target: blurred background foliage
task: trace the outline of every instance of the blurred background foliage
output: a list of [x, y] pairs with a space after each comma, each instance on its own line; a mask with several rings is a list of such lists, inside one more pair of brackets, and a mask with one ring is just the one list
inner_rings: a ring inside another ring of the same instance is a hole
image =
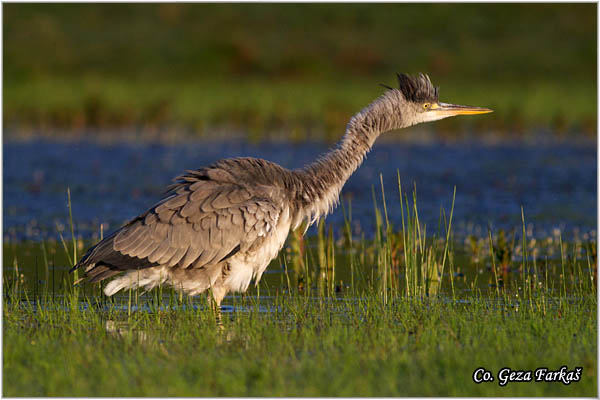
[[544, 131], [578, 137], [596, 135], [596, 4], [171, 4], [4, 4], [4, 105], [4, 123], [10, 135], [21, 135], [49, 131], [54, 135], [133, 128], [143, 131], [172, 129], [208, 136], [218, 130], [239, 131], [260, 137], [274, 131], [295, 139], [339, 137], [349, 117], [383, 91], [376, 83], [393, 84], [395, 72], [426, 72], [441, 89], [441, 100], [490, 107], [497, 111], [488, 118], [444, 120], [435, 129], [448, 136], [480, 131], [509, 136]]

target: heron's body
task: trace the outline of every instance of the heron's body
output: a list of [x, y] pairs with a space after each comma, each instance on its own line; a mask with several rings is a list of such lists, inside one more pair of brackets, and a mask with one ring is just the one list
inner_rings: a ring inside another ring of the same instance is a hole
[[228, 292], [245, 292], [253, 279], [258, 282], [271, 260], [276, 257], [291, 230], [296, 229], [305, 220], [309, 225], [332, 210], [337, 203], [342, 186], [358, 167], [378, 136], [383, 132], [453, 115], [482, 113], [490, 110], [473, 107], [457, 106], [437, 102], [437, 91], [426, 76], [412, 77], [399, 75], [400, 89], [391, 89], [351, 119], [347, 126], [345, 135], [335, 148], [313, 163], [297, 170], [289, 170], [268, 161], [252, 158], [238, 158], [221, 160], [210, 166], [186, 173], [178, 178], [160, 202], [88, 250], [75, 267], [85, 267], [86, 277], [93, 282], [119, 275], [105, 287], [105, 294], [111, 295], [122, 289], [139, 286], [150, 289], [164, 283], [195, 296], [210, 288], [217, 306]]

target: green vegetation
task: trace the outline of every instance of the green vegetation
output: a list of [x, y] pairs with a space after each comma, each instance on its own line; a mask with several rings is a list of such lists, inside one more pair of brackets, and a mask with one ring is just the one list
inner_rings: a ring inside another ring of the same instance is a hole
[[[313, 302], [302, 297], [278, 295], [271, 304], [282, 311], [258, 313], [250, 300], [236, 302], [248, 310], [232, 314], [232, 321], [226, 323], [227, 334], [218, 333], [210, 312], [190, 310], [132, 314], [121, 330], [112, 328], [116, 320], [121, 322], [123, 313], [30, 308], [16, 310], [4, 303], [4, 396], [406, 396], [594, 396], [596, 392], [596, 304], [591, 295], [584, 301], [553, 308], [545, 314], [536, 308], [494, 305], [480, 299], [468, 304], [453, 304], [436, 301], [395, 300], [386, 305], [376, 298], [361, 299], [343, 298], [336, 302]], [[582, 379], [567, 386], [561, 383], [513, 383], [501, 388], [497, 382], [476, 384], [471, 381], [474, 370], [480, 366], [495, 373], [507, 365], [515, 369], [534, 370], [542, 365], [557, 370], [563, 365], [583, 367]]]
[[[3, 396], [470, 396], [593, 396], [597, 393], [596, 248], [595, 238], [575, 238], [571, 244], [563, 243], [560, 234], [541, 240], [528, 236], [523, 217], [523, 232], [490, 232], [487, 238], [469, 237], [462, 245], [452, 234], [452, 213], [440, 212], [440, 224], [434, 234], [420, 222], [415, 194], [402, 200], [402, 227], [393, 227], [387, 219], [387, 207], [398, 202], [375, 200], [376, 231], [373, 240], [353, 237], [350, 230], [351, 209], [346, 205], [347, 224], [340, 233], [322, 223], [315, 238], [304, 239], [296, 232], [279, 260], [274, 261], [259, 287], [245, 296], [231, 296], [224, 302], [233, 307], [222, 334], [216, 328], [213, 314], [204, 297], [191, 299], [163, 287], [145, 294], [133, 290], [111, 299], [102, 295], [100, 286], [73, 287], [68, 267], [86, 245], [79, 240], [4, 243], [3, 344]], [[557, 369], [583, 367], [580, 381], [569, 384], [537, 382], [499, 384], [496, 374], [503, 366], [516, 370]], [[475, 384], [471, 377], [478, 366], [493, 372], [495, 382]]]
[[497, 111], [490, 118], [443, 122], [435, 128], [452, 136], [460, 131], [475, 129], [507, 135], [544, 127], [556, 132], [596, 135], [596, 4], [231, 4], [8, 4], [4, 9], [4, 122], [15, 135], [28, 131], [79, 132], [93, 127], [105, 132], [119, 127], [142, 127], [141, 131], [172, 129], [208, 135], [216, 128], [241, 129], [258, 138], [279, 131], [294, 139], [338, 137], [349, 117], [382, 92], [376, 83], [393, 83], [395, 71], [428, 72], [435, 84], [441, 87], [442, 100], [491, 107]]

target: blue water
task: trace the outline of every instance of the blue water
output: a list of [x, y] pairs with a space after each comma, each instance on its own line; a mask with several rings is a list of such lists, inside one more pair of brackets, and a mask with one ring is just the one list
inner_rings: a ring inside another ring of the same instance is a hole
[[[449, 215], [454, 185], [456, 189], [453, 228], [459, 234], [485, 234], [487, 227], [521, 231], [521, 205], [524, 210], [528, 230], [535, 236], [544, 236], [558, 229], [567, 235], [574, 230], [587, 232], [596, 230], [597, 154], [595, 143], [506, 144], [494, 145], [461, 142], [454, 144], [427, 144], [377, 143], [363, 165], [346, 184], [342, 193], [345, 202], [351, 201], [354, 233], [372, 235], [374, 219], [372, 189], [374, 185], [377, 200], [381, 200], [379, 173], [383, 176], [389, 218], [396, 227], [401, 225], [396, 174], [400, 171], [404, 192], [409, 194], [416, 183], [420, 218], [427, 226], [428, 235], [437, 229], [441, 206]], [[268, 143], [257, 145], [241, 141], [206, 142], [198, 141], [180, 145], [148, 144], [101, 144], [90, 142], [58, 142], [37, 140], [28, 142], [5, 142], [3, 148], [3, 238], [38, 239], [57, 236], [57, 231], [68, 226], [67, 187], [71, 190], [76, 234], [91, 238], [98, 236], [100, 223], [104, 223], [105, 232], [111, 231], [149, 207], [158, 200], [171, 179], [185, 170], [198, 168], [224, 157], [252, 156], [265, 158], [290, 168], [302, 166], [327, 149], [327, 145], [320, 143], [293, 144], [287, 143]], [[343, 213], [340, 206], [326, 221], [341, 228], [343, 222]]]

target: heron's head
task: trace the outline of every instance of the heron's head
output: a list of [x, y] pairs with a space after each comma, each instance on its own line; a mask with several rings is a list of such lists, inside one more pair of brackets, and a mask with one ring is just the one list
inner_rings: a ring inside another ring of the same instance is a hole
[[420, 123], [438, 120], [449, 117], [460, 115], [469, 115], [489, 113], [494, 110], [486, 108], [445, 103], [439, 101], [439, 89], [433, 86], [428, 76], [424, 74], [420, 74], [417, 76], [410, 76], [406, 74], [397, 74], [399, 87], [398, 89], [394, 89], [388, 86], [382, 85], [400, 96], [401, 103], [400, 108], [402, 123], [403, 126], [408, 126]]

